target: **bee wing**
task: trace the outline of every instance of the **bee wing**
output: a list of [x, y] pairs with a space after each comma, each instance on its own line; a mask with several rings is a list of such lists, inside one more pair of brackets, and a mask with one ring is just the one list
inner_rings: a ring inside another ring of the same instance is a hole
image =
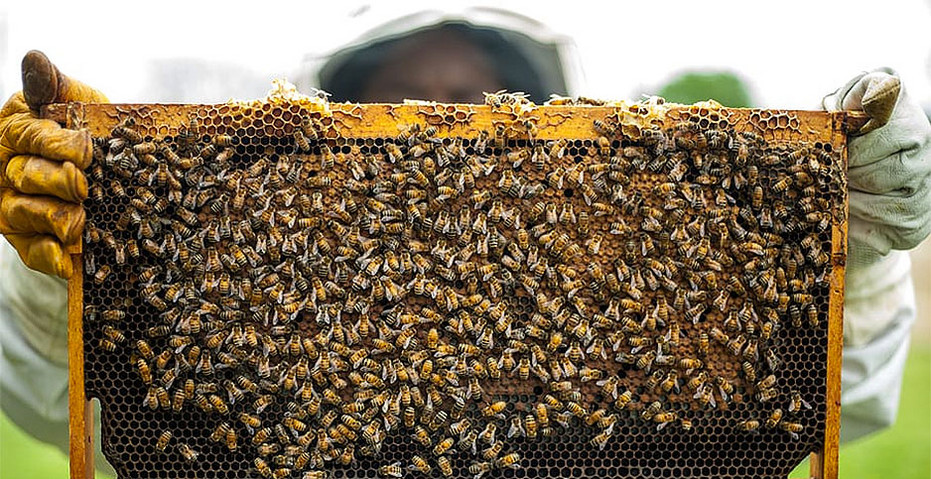
[[722, 399], [725, 403], [729, 402], [729, 396], [722, 387], [718, 387], [718, 391]]
[[510, 439], [519, 434], [525, 434], [525, 433], [521, 424], [517, 422], [511, 422], [507, 435], [508, 439]]

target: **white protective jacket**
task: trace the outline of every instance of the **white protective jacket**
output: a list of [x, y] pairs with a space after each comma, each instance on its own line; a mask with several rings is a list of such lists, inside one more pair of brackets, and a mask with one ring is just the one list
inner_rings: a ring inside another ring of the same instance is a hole
[[[925, 208], [901, 207], [910, 213], [900, 216], [859, 214], [851, 216], [851, 250], [859, 246], [855, 238], [857, 230], [892, 238], [910, 237], [909, 241], [893, 241], [867, 261], [850, 262], [847, 269], [842, 409], [842, 440], [850, 440], [890, 426], [895, 420], [910, 332], [916, 313], [908, 254], [901, 250], [913, 247], [928, 234], [931, 207], [928, 203], [931, 129], [925, 116], [915, 117], [912, 104], [903, 98], [898, 107], [904, 111], [900, 119], [872, 133], [875, 141], [899, 141], [892, 150], [893, 174], [910, 181], [907, 188], [894, 185], [878, 193], [884, 205], [893, 209], [916, 200], [925, 201]], [[66, 282], [24, 268], [14, 250], [3, 241], [0, 252], [0, 403], [6, 416], [36, 438], [68, 451]], [[571, 96], [582, 93], [582, 72], [571, 41], [527, 17], [498, 9], [472, 8], [455, 11], [424, 11], [381, 22], [347, 45], [324, 54], [308, 56], [294, 82], [304, 90], [324, 84], [334, 65], [371, 45], [449, 22], [494, 29], [526, 55], [541, 75], [563, 75], [547, 80], [543, 84], [562, 85]], [[881, 162], [860, 165], [851, 157], [851, 171], [858, 170], [861, 188], [869, 190]], [[851, 195], [851, 211], [869, 211], [870, 207], [854, 203], [870, 200], [870, 195]], [[863, 142], [860, 149], [873, 148]], [[859, 153], [851, 145], [851, 156]], [[851, 179], [851, 189], [859, 186]]]

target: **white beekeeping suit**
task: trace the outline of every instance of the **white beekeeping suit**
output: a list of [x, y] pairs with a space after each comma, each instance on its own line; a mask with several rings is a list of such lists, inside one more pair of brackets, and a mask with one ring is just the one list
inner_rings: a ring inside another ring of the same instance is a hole
[[931, 126], [920, 106], [907, 95], [895, 72], [889, 69], [879, 69], [857, 76], [823, 100], [822, 105], [827, 110], [863, 109], [876, 118], [865, 126], [866, 133], [849, 138], [848, 146], [849, 216], [842, 379], [842, 402], [841, 441], [849, 441], [892, 425], [896, 417], [911, 329], [916, 317], [915, 295], [911, 277], [911, 265], [907, 250], [914, 248], [927, 237], [931, 228]]
[[[15, 250], [4, 240], [0, 245], [0, 405], [5, 416], [30, 435], [41, 441], [54, 445], [67, 455], [69, 449], [67, 310], [67, 281], [28, 269], [21, 261]], [[99, 469], [112, 474], [112, 470], [98, 448], [95, 462]], [[95, 415], [96, 435], [99, 431], [99, 416]]]

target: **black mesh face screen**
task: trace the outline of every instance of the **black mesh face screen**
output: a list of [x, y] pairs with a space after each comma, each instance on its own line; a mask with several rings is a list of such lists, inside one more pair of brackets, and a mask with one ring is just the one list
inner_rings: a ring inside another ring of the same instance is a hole
[[84, 342], [87, 394], [102, 402], [102, 448], [121, 478], [626, 477], [784, 477], [824, 440], [828, 309], [833, 226], [844, 220], [844, 167], [840, 149], [830, 143], [794, 140], [799, 120], [790, 113], [761, 111], [736, 123], [723, 113], [695, 108], [632, 133], [620, 115], [592, 122], [587, 134], [540, 140], [517, 95], [499, 95], [489, 103], [514, 118], [456, 137], [449, 126], [467, 121], [473, 113], [452, 107], [412, 120], [385, 114], [392, 128], [381, 137], [353, 137], [326, 113], [299, 103], [178, 108], [187, 116], [167, 126], [143, 108], [121, 110], [110, 133], [96, 137], [84, 247]]

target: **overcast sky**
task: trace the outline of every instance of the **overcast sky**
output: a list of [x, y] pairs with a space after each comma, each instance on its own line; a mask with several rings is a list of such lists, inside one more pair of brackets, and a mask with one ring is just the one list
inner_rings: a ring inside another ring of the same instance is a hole
[[[544, 7], [540, 1], [504, 1], [495, 3], [537, 18], [576, 40], [588, 83], [581, 93], [604, 98], [627, 98], [654, 89], [677, 71], [693, 68], [718, 68], [732, 70], [751, 82], [754, 95], [759, 105], [777, 108], [808, 108], [860, 71], [887, 65], [898, 70], [910, 92], [927, 106], [931, 101], [931, 7], [921, 0], [851, 1], [782, 0], [777, 2], [656, 0], [647, 2], [553, 2]], [[230, 71], [241, 70], [269, 85], [272, 78], [292, 74], [306, 53], [327, 51], [386, 16], [423, 6], [435, 8], [446, 1], [381, 3], [349, 0], [336, 2], [288, 2], [265, 0], [248, 9], [233, 8], [226, 2], [160, 0], [137, 3], [133, 2], [60, 2], [19, 1], [0, 7], [0, 92], [5, 98], [20, 86], [19, 62], [29, 49], [42, 49], [64, 71], [104, 91], [112, 101], [142, 102], [155, 100], [147, 91], [154, 62], [178, 57], [210, 60]], [[196, 92], [201, 101], [223, 101], [244, 88], [234, 81], [225, 86]]]

